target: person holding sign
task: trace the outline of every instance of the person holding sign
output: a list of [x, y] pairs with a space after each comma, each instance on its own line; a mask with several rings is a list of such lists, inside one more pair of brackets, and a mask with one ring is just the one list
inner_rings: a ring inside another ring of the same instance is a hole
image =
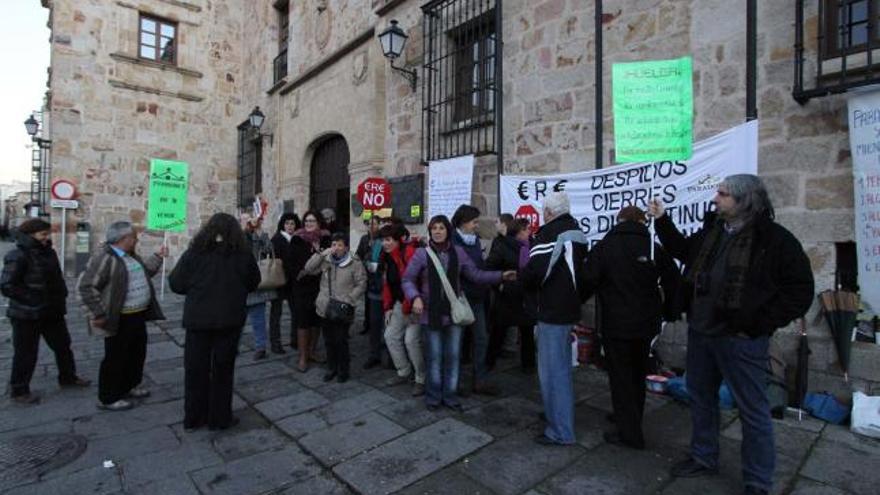
[[661, 330], [661, 314], [668, 321], [678, 320], [677, 308], [674, 303], [680, 275], [674, 261], [659, 245], [655, 245], [653, 261], [651, 257], [651, 235], [646, 225], [647, 219], [644, 211], [636, 206], [626, 206], [617, 215], [618, 222], [590, 252], [586, 265], [586, 291], [598, 294], [604, 348], [607, 362], [611, 394], [617, 431], [604, 433], [605, 441], [638, 449], [644, 448], [642, 425], [646, 391], [645, 378], [648, 373], [648, 360], [651, 341]]
[[543, 200], [543, 216], [545, 223], [539, 230], [529, 255], [529, 260], [521, 273], [523, 286], [527, 292], [527, 308], [534, 313], [537, 321], [536, 337], [538, 353], [538, 371], [547, 424], [543, 433], [535, 438], [536, 442], [547, 445], [566, 445], [575, 443], [574, 424], [574, 399], [571, 366], [572, 356], [570, 341], [573, 326], [581, 320], [581, 305], [586, 299], [583, 265], [587, 252], [587, 239], [574, 218], [570, 213], [570, 200], [565, 192], [554, 192]]
[[503, 281], [515, 281], [517, 276], [516, 271], [484, 271], [479, 269], [463, 249], [453, 244], [451, 237], [452, 226], [445, 214], [432, 217], [428, 225], [430, 239], [428, 247], [419, 248], [413, 256], [403, 276], [402, 286], [405, 297], [412, 302], [412, 312], [419, 316], [426, 342], [427, 374], [425, 400], [428, 410], [436, 410], [442, 405], [459, 412], [462, 408], [457, 396], [460, 362], [462, 326], [473, 321], [473, 313], [468, 322], [456, 320], [452, 307], [460, 308], [468, 304], [462, 293], [462, 280], [466, 279], [477, 284], [496, 285]]
[[246, 301], [248, 294], [256, 289], [261, 279], [258, 265], [238, 221], [228, 213], [216, 213], [199, 230], [169, 276], [170, 290], [185, 296], [182, 325], [186, 330], [184, 361], [185, 379], [184, 416], [183, 427], [190, 431], [205, 426], [213, 430], [227, 429], [238, 423], [231, 410], [235, 364], [241, 332], [247, 316]]
[[685, 264], [684, 281], [680, 294], [688, 311], [687, 382], [691, 398], [692, 434], [690, 456], [672, 467], [672, 476], [694, 477], [717, 473], [719, 458], [719, 419], [718, 389], [723, 379], [730, 387], [738, 405], [742, 427], [743, 477], [746, 494], [765, 494], [771, 491], [775, 459], [774, 438], [767, 390], [769, 337], [779, 328], [800, 317], [810, 308], [814, 295], [814, 282], [810, 262], [798, 240], [786, 229], [774, 221], [774, 210], [762, 180], [751, 173], [727, 176], [718, 186], [713, 202], [717, 211], [707, 212], [702, 229], [687, 237], [679, 232], [660, 201], [652, 201], [650, 208], [660, 240], [670, 254]]
[[167, 247], [163, 245], [156, 254], [143, 261], [135, 252], [138, 241], [138, 235], [131, 223], [126, 221], [119, 221], [111, 224], [106, 232], [106, 243], [88, 262], [85, 270], [79, 277], [77, 290], [89, 320], [89, 331], [104, 338], [105, 354], [100, 366], [99, 379], [99, 408], [112, 411], [131, 409], [133, 405], [131, 398], [144, 398], [150, 395], [149, 390], [138, 386], [142, 380], [147, 347], [146, 321], [166, 319], [161, 311], [151, 279], [163, 267], [163, 258], [167, 257]]

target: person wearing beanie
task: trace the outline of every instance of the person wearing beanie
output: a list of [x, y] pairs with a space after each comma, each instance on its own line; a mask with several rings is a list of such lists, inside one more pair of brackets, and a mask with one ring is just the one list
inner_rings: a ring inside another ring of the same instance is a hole
[[[651, 341], [660, 332], [661, 318], [677, 320], [673, 298], [678, 286], [679, 272], [671, 257], [659, 244], [655, 244], [653, 261], [650, 254], [651, 236], [646, 226], [646, 212], [635, 206], [627, 206], [620, 211], [617, 217], [618, 222], [590, 252], [586, 264], [586, 290], [597, 294], [605, 354], [607, 360], [614, 418], [618, 430], [604, 434], [607, 442], [638, 449], [644, 448], [642, 422], [645, 400], [645, 377], [648, 373], [648, 360]], [[670, 296], [664, 300], [662, 294]]]
[[[470, 325], [464, 328], [464, 348], [467, 353], [468, 343], [472, 341], [473, 347], [472, 357], [474, 370], [473, 375], [473, 392], [477, 394], [496, 396], [501, 392], [487, 381], [489, 372], [487, 362], [487, 355], [489, 344], [489, 338], [487, 324], [487, 307], [489, 303], [489, 287], [465, 279], [462, 283], [463, 291], [474, 313], [475, 321]], [[479, 270], [486, 270], [480, 238], [477, 232], [480, 210], [470, 205], [460, 205], [454, 213], [451, 221], [454, 231], [452, 238], [454, 245], [460, 247]]]
[[13, 327], [13, 360], [10, 381], [10, 394], [14, 402], [21, 404], [33, 404], [39, 401], [39, 396], [31, 392], [29, 386], [38, 358], [40, 335], [54, 353], [59, 374], [58, 380], [61, 387], [87, 387], [91, 382], [77, 377], [70, 335], [65, 321], [67, 289], [56, 253], [52, 247], [50, 237], [51, 225], [42, 219], [33, 218], [22, 223], [17, 232], [16, 247], [6, 254], [0, 284], [0, 290], [9, 300], [7, 314]]

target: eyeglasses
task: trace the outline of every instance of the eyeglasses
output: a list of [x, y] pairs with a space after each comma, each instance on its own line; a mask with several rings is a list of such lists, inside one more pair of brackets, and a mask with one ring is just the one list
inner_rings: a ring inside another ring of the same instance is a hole
[[307, 219], [303, 221], [305, 222], [303, 223], [317, 223], [319, 222], [315, 219]]

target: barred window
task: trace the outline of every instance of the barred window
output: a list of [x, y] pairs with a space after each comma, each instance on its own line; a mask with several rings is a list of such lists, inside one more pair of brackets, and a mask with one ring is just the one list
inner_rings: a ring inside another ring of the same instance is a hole
[[824, 56], [828, 58], [837, 57], [843, 54], [865, 51], [869, 45], [869, 35], [871, 44], [876, 48], [878, 44], [878, 32], [876, 25], [880, 15], [880, 0], [821, 0], [823, 4], [825, 13], [824, 26]]
[[238, 205], [243, 208], [251, 206], [257, 194], [262, 192], [261, 175], [262, 177], [261, 162], [262, 148], [260, 138], [256, 138], [248, 120], [238, 126]]

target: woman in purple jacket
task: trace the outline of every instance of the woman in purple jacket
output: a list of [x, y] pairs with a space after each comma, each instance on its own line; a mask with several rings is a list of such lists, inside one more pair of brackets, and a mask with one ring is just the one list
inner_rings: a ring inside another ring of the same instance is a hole
[[402, 287], [407, 298], [412, 301], [412, 312], [419, 315], [426, 342], [427, 373], [425, 401], [429, 410], [436, 410], [442, 404], [454, 410], [461, 411], [461, 405], [457, 397], [462, 328], [452, 323], [450, 316], [450, 304], [442, 285], [440, 275], [428, 256], [426, 249], [432, 249], [439, 259], [456, 294], [461, 294], [461, 276], [476, 284], [498, 285], [503, 279], [509, 281], [515, 280], [517, 272], [483, 271], [478, 269], [462, 249], [452, 244], [450, 236], [452, 228], [447, 216], [439, 215], [432, 217], [428, 225], [430, 240], [428, 247], [418, 249], [411, 260], [403, 276]]

